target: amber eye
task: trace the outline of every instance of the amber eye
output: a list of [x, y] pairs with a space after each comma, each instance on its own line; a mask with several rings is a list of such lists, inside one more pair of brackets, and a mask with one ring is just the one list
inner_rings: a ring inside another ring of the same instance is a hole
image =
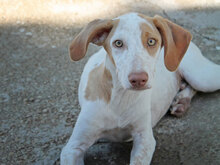
[[123, 46], [123, 42], [120, 40], [116, 40], [114, 43], [114, 44], [116, 47], [121, 48]]
[[150, 46], [154, 46], [156, 44], [156, 40], [152, 38], [148, 39], [148, 45]]

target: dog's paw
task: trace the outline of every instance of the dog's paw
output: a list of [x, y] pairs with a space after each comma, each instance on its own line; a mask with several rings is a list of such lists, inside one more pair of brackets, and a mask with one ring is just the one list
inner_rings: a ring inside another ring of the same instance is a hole
[[60, 160], [60, 165], [84, 165], [84, 162], [81, 151], [79, 150], [81, 149], [72, 149], [66, 146], [66, 147], [63, 148], [61, 153]]
[[183, 80], [180, 86], [180, 90], [175, 97], [172, 104], [171, 105], [170, 110], [170, 114], [177, 117], [181, 117], [186, 113], [190, 106], [191, 100], [196, 93], [196, 91], [190, 86], [185, 82]]
[[171, 106], [170, 111], [171, 115], [178, 117], [182, 117], [187, 111], [190, 105], [191, 99], [192, 98], [187, 97], [183, 98], [179, 97], [176, 97], [174, 102]]
[[74, 163], [73, 156], [73, 154], [71, 150], [66, 147], [65, 146], [62, 150], [60, 157], [60, 165], [69, 165]]

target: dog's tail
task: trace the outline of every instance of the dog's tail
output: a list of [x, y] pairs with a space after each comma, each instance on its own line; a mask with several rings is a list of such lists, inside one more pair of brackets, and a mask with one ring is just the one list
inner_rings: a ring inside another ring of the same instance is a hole
[[218, 65], [210, 61], [202, 55], [201, 51], [199, 49], [195, 44], [191, 42], [187, 52], [184, 57], [179, 67], [179, 70], [184, 79], [192, 86], [195, 90], [205, 92], [212, 92], [220, 89], [220, 65]]

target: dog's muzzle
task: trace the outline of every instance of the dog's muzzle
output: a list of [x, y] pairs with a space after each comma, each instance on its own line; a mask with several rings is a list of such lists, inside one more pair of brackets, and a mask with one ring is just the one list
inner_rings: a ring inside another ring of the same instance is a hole
[[136, 90], [143, 90], [148, 89], [150, 88], [146, 85], [148, 80], [148, 74], [145, 72], [141, 72], [137, 73], [133, 73], [129, 74], [128, 79], [131, 85], [131, 89]]

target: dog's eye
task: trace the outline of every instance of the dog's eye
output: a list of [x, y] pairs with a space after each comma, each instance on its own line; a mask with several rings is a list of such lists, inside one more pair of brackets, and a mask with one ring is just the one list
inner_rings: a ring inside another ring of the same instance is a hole
[[123, 42], [120, 40], [116, 40], [114, 43], [114, 44], [116, 47], [121, 48], [123, 46]]
[[152, 38], [148, 39], [148, 45], [150, 46], [154, 46], [156, 44], [156, 40]]

